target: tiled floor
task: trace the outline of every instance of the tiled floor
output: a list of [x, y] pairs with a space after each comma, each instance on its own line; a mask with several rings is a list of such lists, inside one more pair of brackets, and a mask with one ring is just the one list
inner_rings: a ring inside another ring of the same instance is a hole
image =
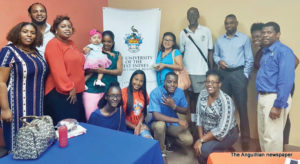
[[[168, 164], [198, 164], [198, 162], [194, 155], [192, 148], [189, 148], [185, 150], [181, 149], [177, 149], [173, 152], [169, 152], [168, 155]], [[260, 151], [258, 140], [256, 140], [252, 139], [250, 142], [249, 146], [250, 146], [249, 150], [247, 151], [252, 152]], [[233, 146], [236, 152], [241, 152], [242, 150], [241, 145], [239, 139]]]

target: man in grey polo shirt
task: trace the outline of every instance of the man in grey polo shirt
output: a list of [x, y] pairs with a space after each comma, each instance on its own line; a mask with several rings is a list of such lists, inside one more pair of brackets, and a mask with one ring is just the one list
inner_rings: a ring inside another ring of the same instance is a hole
[[[187, 12], [187, 18], [189, 22], [189, 26], [183, 30], [180, 34], [180, 51], [184, 53], [183, 61], [186, 69], [189, 74], [191, 81], [191, 87], [188, 89], [190, 110], [193, 115], [196, 110], [196, 105], [199, 93], [205, 88], [205, 73], [209, 70], [208, 65], [204, 58], [205, 57], [208, 61], [211, 68], [213, 64], [213, 57], [212, 59], [213, 54], [212, 49], [213, 51], [213, 45], [211, 31], [206, 27], [199, 24], [198, 20], [200, 16], [198, 9], [192, 6]], [[203, 53], [203, 57], [198, 49], [199, 47]], [[192, 116], [192, 121], [194, 121], [193, 118]], [[197, 49], [196, 44], [198, 47]]]

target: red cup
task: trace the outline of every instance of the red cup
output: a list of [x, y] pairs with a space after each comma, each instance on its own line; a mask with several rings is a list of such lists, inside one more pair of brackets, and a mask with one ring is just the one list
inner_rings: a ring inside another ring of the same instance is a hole
[[68, 144], [68, 131], [67, 127], [63, 125], [62, 127], [61, 125], [58, 129], [59, 137], [59, 146], [62, 148], [66, 147]]

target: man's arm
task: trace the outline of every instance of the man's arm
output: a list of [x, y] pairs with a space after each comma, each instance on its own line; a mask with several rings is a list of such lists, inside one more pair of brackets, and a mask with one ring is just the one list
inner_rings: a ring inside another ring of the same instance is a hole
[[291, 50], [285, 50], [287, 51], [282, 54], [278, 54], [279, 70], [277, 82], [277, 97], [272, 107], [284, 109], [285, 108], [288, 106], [287, 101], [294, 83], [295, 77], [295, 56]]
[[208, 60], [210, 68], [208, 69], [213, 69], [213, 50], [208, 50]]
[[213, 56], [214, 62], [217, 64], [219, 64], [220, 59], [221, 61], [220, 54], [220, 48], [218, 42], [218, 41], [217, 39], [215, 46]]
[[296, 69], [299, 63], [299, 60], [297, 56], [295, 54], [295, 69]]
[[170, 123], [177, 123], [182, 127], [186, 129], [187, 127], [188, 129], [188, 124], [186, 120], [184, 120], [177, 118], [167, 116], [158, 112], [152, 112], [154, 119], [158, 121], [162, 121]]
[[182, 32], [181, 30], [179, 44], [180, 52], [183, 53], [184, 53], [185, 49], [185, 44], [184, 35], [186, 35], [183, 30]]
[[167, 116], [159, 112], [154, 112], [152, 113], [155, 120], [160, 121], [164, 121], [170, 123], [178, 123], [179, 121], [179, 119], [177, 118]]
[[247, 39], [244, 46], [245, 63], [244, 68], [244, 73], [247, 78], [249, 78], [249, 76], [251, 72], [253, 65], [254, 60], [253, 57], [251, 43], [250, 38], [247, 37]]
[[208, 39], [208, 60], [210, 68], [208, 69], [212, 69], [213, 67], [213, 62], [214, 64], [213, 59], [213, 43], [211, 31], [208, 29], [208, 37], [207, 35]]

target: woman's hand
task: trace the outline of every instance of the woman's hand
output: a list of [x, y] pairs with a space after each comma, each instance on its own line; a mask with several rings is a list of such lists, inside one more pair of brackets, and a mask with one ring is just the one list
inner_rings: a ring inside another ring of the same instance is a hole
[[69, 96], [67, 99], [68, 102], [70, 99], [70, 104], [75, 104], [77, 100], [76, 93], [76, 89], [74, 88], [70, 91]]
[[134, 135], [139, 135], [141, 131], [142, 124], [140, 121], [138, 124], [134, 129]]
[[12, 122], [12, 113], [11, 109], [7, 108], [9, 109], [2, 109], [1, 112], [1, 119], [4, 121], [8, 122]]
[[194, 147], [194, 149], [197, 156], [200, 156], [202, 152], [201, 153], [202, 144], [199, 139], [195, 142]]
[[115, 54], [110, 51], [102, 50], [103, 52], [108, 54], [113, 57], [115, 57]]
[[105, 74], [106, 69], [104, 68], [99, 65], [99, 66], [96, 70], [97, 73], [100, 74]]
[[160, 71], [165, 68], [165, 64], [161, 63], [159, 63], [153, 68], [157, 71]]

